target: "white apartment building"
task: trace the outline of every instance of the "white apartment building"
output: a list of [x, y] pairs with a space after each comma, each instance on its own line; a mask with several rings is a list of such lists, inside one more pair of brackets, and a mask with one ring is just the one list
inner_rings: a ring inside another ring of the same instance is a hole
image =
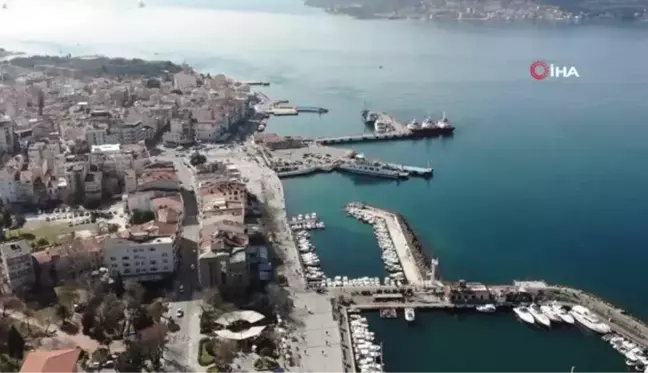
[[98, 124], [94, 124], [86, 129], [85, 136], [87, 141], [89, 145], [102, 145], [107, 143], [108, 129], [108, 125], [103, 123]]
[[137, 179], [135, 170], [131, 169], [126, 169], [124, 172], [124, 192], [129, 194], [135, 192], [137, 188]]
[[35, 282], [35, 274], [32, 262], [31, 247], [25, 240], [13, 241], [0, 243], [0, 249], [1, 263], [0, 272], [2, 273], [3, 289], [13, 291], [29, 289]]
[[163, 139], [165, 143], [169, 143], [182, 145], [191, 144], [196, 141], [195, 125], [191, 119], [186, 120], [182, 120], [172, 119], [170, 126], [170, 130], [163, 134]]
[[[120, 275], [124, 277], [137, 277], [139, 281], [160, 279], [174, 273], [177, 263], [175, 234], [167, 235], [161, 235], [153, 230], [148, 231], [132, 232], [126, 238], [110, 238], [105, 241], [104, 252], [104, 264], [112, 275]], [[145, 223], [153, 227], [160, 225], [168, 225], [163, 223]]]

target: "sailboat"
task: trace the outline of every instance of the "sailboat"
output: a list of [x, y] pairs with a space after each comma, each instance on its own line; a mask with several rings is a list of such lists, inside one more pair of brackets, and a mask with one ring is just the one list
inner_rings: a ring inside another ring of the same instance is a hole
[[144, 0], [139, 0], [139, 6], [140, 8], [144, 8], [145, 6]]
[[2, 9], [7, 9], [8, 7], [7, 1], [6, 3], [5, 1], [2, 5]]

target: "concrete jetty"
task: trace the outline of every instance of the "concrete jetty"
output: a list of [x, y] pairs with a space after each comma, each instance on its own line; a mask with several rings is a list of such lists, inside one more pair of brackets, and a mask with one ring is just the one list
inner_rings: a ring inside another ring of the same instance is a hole
[[409, 284], [416, 286], [425, 286], [428, 275], [425, 271], [422, 272], [413, 252], [416, 249], [411, 245], [406, 233], [406, 228], [401, 223], [401, 217], [388, 211], [371, 206], [359, 203], [351, 203], [347, 206], [358, 208], [376, 217], [381, 218], [385, 221], [388, 230], [393, 243], [405, 276]]

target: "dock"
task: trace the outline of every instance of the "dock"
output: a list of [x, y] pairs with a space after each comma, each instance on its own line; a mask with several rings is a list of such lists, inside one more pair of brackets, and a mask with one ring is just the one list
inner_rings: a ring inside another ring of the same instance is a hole
[[394, 140], [413, 138], [413, 133], [410, 131], [394, 131], [396, 132], [379, 133], [363, 134], [346, 136], [332, 137], [322, 137], [313, 139], [313, 141], [319, 144], [324, 145], [342, 144], [351, 143], [372, 142]]
[[367, 213], [384, 220], [386, 224], [390, 236], [402, 267], [403, 272], [408, 283], [415, 286], [423, 286], [428, 281], [428, 274], [425, 267], [421, 267], [414, 253], [416, 249], [411, 243], [408, 237], [407, 227], [401, 224], [401, 217], [388, 211], [371, 206], [359, 203], [351, 203], [346, 206], [360, 209]]

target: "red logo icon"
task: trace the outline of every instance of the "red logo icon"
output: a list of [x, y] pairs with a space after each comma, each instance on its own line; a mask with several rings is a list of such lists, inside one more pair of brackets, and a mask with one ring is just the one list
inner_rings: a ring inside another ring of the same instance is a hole
[[547, 78], [550, 74], [551, 70], [549, 65], [546, 63], [542, 61], [536, 61], [531, 64], [530, 69], [530, 73], [533, 78], [537, 80], [543, 80]]

